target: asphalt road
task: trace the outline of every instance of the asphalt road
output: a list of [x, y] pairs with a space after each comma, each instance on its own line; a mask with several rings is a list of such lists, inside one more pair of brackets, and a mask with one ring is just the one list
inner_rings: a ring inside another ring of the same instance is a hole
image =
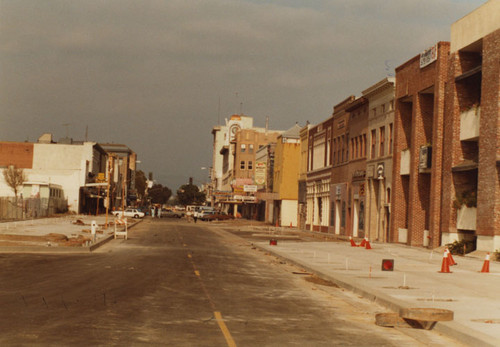
[[[91, 255], [0, 254], [0, 346], [17, 345], [77, 346], [102, 345], [130, 346], [145, 345], [180, 346], [415, 346], [420, 344], [414, 338], [393, 329], [379, 327], [374, 324], [374, 315], [379, 308], [349, 293], [309, 276], [269, 255], [257, 250], [244, 240], [207, 223], [188, 223], [184, 221], [147, 219], [130, 231], [128, 240], [113, 240]], [[427, 344], [439, 345], [441, 341], [422, 331], [416, 338]]]

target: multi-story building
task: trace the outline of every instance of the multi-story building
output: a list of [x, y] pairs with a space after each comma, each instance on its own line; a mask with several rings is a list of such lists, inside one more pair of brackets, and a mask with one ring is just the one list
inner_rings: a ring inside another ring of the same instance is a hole
[[109, 183], [112, 194], [110, 194], [110, 209], [121, 209], [127, 206], [134, 204], [137, 198], [137, 193], [135, 187], [135, 178], [137, 157], [136, 153], [127, 146], [123, 144], [105, 143], [100, 143], [100, 146], [104, 149], [108, 156], [107, 171], [106, 177], [110, 176], [111, 178]]
[[332, 125], [334, 119], [331, 117], [326, 120], [310, 128], [308, 134], [309, 137], [307, 142], [308, 148], [307, 177], [307, 192], [306, 196], [307, 204], [307, 217], [306, 228], [313, 231], [327, 232], [329, 224], [330, 193], [332, 160]]
[[446, 153], [443, 159], [443, 192], [441, 216], [442, 245], [458, 240], [476, 241], [477, 250], [494, 251], [500, 248], [500, 81], [500, 1], [489, 1], [482, 6], [453, 24], [451, 30], [449, 65], [446, 83], [446, 108], [444, 124], [444, 146]]
[[297, 224], [300, 229], [306, 229], [307, 217], [307, 181], [308, 147], [309, 129], [313, 126], [309, 123], [301, 129], [299, 134], [300, 138], [300, 158], [298, 184], [298, 197]]
[[274, 214], [275, 222], [282, 226], [297, 226], [298, 186], [298, 181], [300, 162], [300, 132], [301, 128], [297, 123], [294, 126], [286, 131], [277, 138], [275, 156], [273, 192], [277, 194], [277, 198], [274, 202]]
[[440, 243], [440, 216], [442, 200], [443, 121], [444, 117], [444, 103], [445, 85], [448, 67], [448, 57], [450, 45], [448, 42], [440, 42], [396, 68], [394, 137], [393, 172], [391, 215], [391, 242], [399, 242], [414, 246], [426, 246], [437, 247]]
[[270, 143], [276, 143], [277, 137], [283, 132], [279, 131], [270, 131], [266, 128], [261, 128], [241, 129], [237, 131], [234, 138], [231, 142], [231, 152], [234, 153], [234, 165], [231, 186], [233, 194], [231, 204], [234, 206], [233, 213], [239, 212], [244, 217], [255, 219], [257, 218], [257, 197], [256, 199], [257, 186], [255, 180], [255, 173], [256, 151]]
[[387, 77], [363, 91], [362, 94], [368, 101], [368, 143], [366, 162], [367, 168], [366, 172], [367, 182], [367, 186], [365, 190], [366, 198], [366, 213], [367, 237], [371, 240], [386, 242], [391, 239], [390, 221], [391, 203], [392, 177], [393, 136], [395, 79], [392, 77]]
[[273, 192], [274, 161], [276, 144], [275, 142], [271, 142], [257, 150], [255, 162], [256, 162], [255, 171], [255, 183], [257, 186], [257, 193], [255, 194], [258, 206], [257, 220], [273, 223], [274, 217], [274, 200], [278, 199], [278, 194]]
[[248, 116], [235, 114], [231, 116], [229, 120], [225, 119], [225, 125], [220, 125], [214, 126], [212, 130], [213, 138], [212, 175], [211, 174], [212, 184], [217, 203], [217, 196], [220, 195], [224, 196], [231, 191], [232, 170], [234, 165], [234, 154], [231, 150], [230, 145], [236, 134], [241, 129], [248, 129], [253, 128], [253, 118]]
[[351, 206], [352, 192], [349, 188], [352, 176], [349, 175], [349, 131], [348, 133], [350, 119], [349, 114], [346, 109], [357, 99], [352, 95], [341, 102], [334, 106], [332, 119], [331, 140], [331, 149], [328, 153], [331, 167], [329, 178], [331, 185], [331, 189], [328, 194], [329, 200], [329, 207], [324, 212], [327, 217], [330, 213], [328, 228], [334, 233], [340, 235], [351, 235], [352, 222]]
[[366, 217], [366, 166], [367, 144], [368, 112], [368, 100], [363, 97], [358, 97], [348, 105], [345, 110], [349, 113], [348, 136], [348, 149], [347, 156], [349, 161], [347, 165], [348, 185], [348, 215], [350, 215], [349, 228], [347, 234], [356, 237], [364, 238], [367, 232]]
[[[26, 183], [31, 187], [30, 194], [42, 187], [56, 186], [62, 193], [67, 201], [68, 209], [73, 212], [97, 212], [97, 201], [102, 198], [97, 193], [97, 189], [92, 185], [99, 176], [105, 177], [106, 169], [106, 153], [100, 145], [94, 142], [78, 142], [68, 138], [64, 138], [58, 142], [52, 141], [52, 134], [43, 134], [36, 143], [0, 142], [0, 166], [7, 167], [11, 165], [24, 170], [27, 179]], [[5, 196], [14, 195], [4, 181], [2, 175], [0, 179], [0, 195]], [[29, 191], [23, 188], [24, 193]]]

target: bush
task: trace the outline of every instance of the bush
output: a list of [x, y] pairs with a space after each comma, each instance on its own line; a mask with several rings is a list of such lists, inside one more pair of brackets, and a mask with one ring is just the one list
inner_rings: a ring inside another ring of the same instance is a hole
[[496, 250], [493, 254], [493, 260], [498, 261], [500, 261], [500, 251], [498, 250]]
[[471, 252], [475, 250], [475, 243], [476, 242], [472, 241], [460, 240], [462, 241], [455, 241], [452, 243], [446, 245], [451, 253], [454, 255], [463, 255]]
[[468, 207], [477, 207], [477, 196], [475, 191], [465, 191], [467, 192], [458, 193], [457, 192], [456, 197], [453, 202], [453, 206], [457, 209], [459, 209], [464, 205]]

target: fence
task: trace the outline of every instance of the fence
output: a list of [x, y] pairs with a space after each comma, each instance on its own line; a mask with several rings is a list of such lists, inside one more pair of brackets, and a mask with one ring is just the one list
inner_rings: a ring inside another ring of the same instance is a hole
[[57, 198], [32, 198], [26, 199], [11, 197], [0, 197], [0, 219], [11, 220], [18, 220], [35, 218], [40, 217], [47, 217], [59, 213], [63, 213], [67, 211], [67, 202], [65, 199]]

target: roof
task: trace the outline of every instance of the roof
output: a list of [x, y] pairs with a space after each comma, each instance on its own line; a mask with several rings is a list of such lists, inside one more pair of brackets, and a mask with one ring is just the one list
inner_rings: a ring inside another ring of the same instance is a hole
[[300, 132], [302, 128], [301, 126], [300, 126], [296, 123], [295, 125], [281, 134], [281, 137], [286, 138], [294, 138], [299, 139], [300, 137]]
[[109, 153], [122, 153], [129, 154], [134, 153], [129, 147], [123, 144], [105, 143], [99, 143], [100, 147], [105, 151]]

